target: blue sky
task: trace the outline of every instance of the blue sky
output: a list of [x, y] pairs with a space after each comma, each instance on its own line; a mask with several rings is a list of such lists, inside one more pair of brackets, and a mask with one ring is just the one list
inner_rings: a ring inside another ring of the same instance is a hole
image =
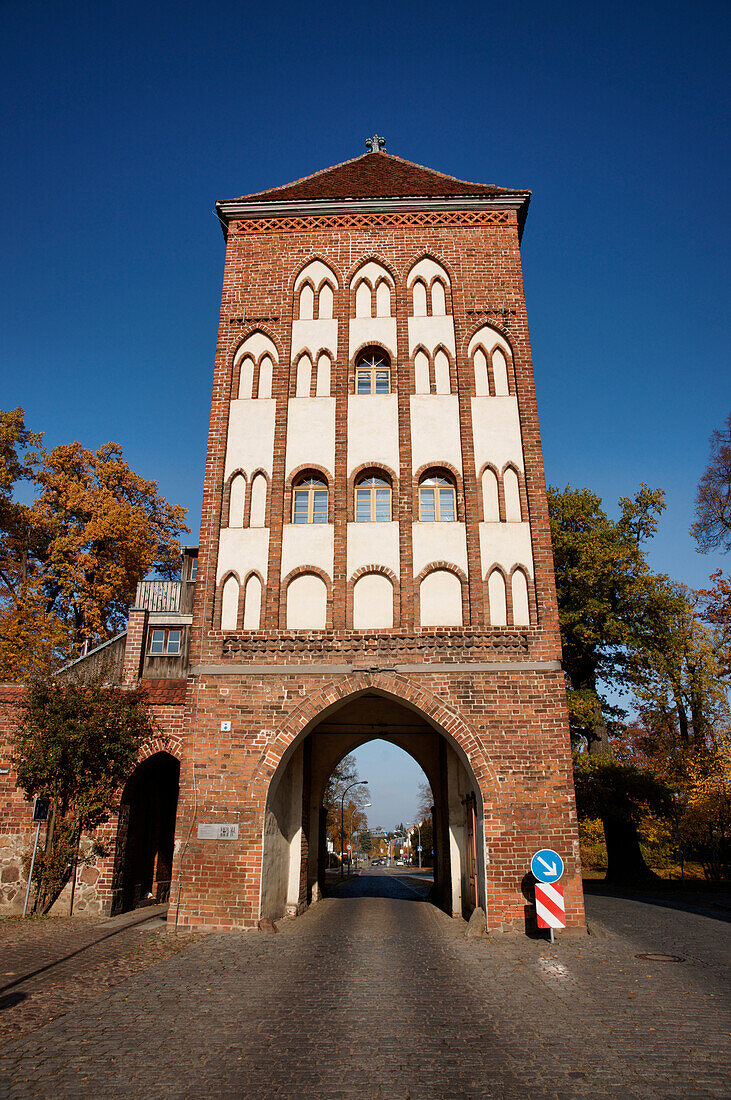
[[721, 561], [698, 555], [688, 533], [696, 484], [707, 462], [709, 434], [728, 413], [728, 63], [730, 7], [727, 2], [527, 3], [511, 8], [488, 2], [267, 5], [27, 0], [2, 5], [0, 47], [2, 263], [0, 267], [1, 407], [25, 406], [28, 423], [52, 444], [77, 438], [92, 447], [113, 438], [139, 473], [157, 479], [167, 498], [190, 508], [191, 539], [197, 535], [224, 245], [213, 212], [213, 201], [277, 185], [359, 154], [373, 131], [386, 135], [390, 152], [463, 178], [534, 190], [522, 251], [547, 477], [555, 484], [588, 485], [611, 504], [644, 481], [667, 491], [668, 507], [650, 556], [654, 567], [698, 586]]

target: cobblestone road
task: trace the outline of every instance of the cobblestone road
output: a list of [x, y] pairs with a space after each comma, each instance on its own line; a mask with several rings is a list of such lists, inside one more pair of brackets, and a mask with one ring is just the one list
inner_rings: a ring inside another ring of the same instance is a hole
[[[14, 1098], [90, 1096], [388, 1098], [407, 1100], [467, 1097], [728, 1097], [728, 923], [638, 902], [601, 897], [588, 899], [595, 936], [564, 938], [553, 947], [517, 936], [466, 940], [463, 926], [421, 900], [411, 881], [391, 872], [373, 872], [349, 883], [296, 921], [283, 922], [277, 935], [258, 933], [207, 937], [5, 1047], [0, 1058], [0, 1094]], [[653, 962], [635, 957], [648, 951], [682, 955], [684, 962]]]

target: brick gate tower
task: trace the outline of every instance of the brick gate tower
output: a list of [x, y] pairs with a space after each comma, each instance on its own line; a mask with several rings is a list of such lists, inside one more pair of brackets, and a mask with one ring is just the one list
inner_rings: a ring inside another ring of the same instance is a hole
[[579, 852], [546, 495], [519, 253], [530, 192], [465, 182], [387, 154], [375, 137], [369, 153], [282, 187], [216, 204], [226, 244], [191, 645], [171, 913], [182, 924], [223, 928], [253, 926], [260, 918], [296, 914], [319, 895], [325, 839], [321, 795], [330, 770], [346, 752], [378, 736], [409, 751], [424, 768], [434, 793], [436, 900], [456, 916], [481, 906], [491, 929], [523, 929], [526, 903], [520, 887], [534, 849], [553, 846], [564, 856], [568, 925], [583, 926]]

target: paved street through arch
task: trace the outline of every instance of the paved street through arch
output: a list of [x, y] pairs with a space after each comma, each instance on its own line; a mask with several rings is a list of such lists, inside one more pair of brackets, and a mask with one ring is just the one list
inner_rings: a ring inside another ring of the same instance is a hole
[[[555, 947], [513, 935], [466, 940], [465, 926], [420, 899], [418, 879], [399, 870], [373, 870], [345, 884], [297, 920], [279, 923], [280, 933], [215, 934], [188, 943], [182, 951], [77, 1004], [59, 1018], [6, 1044], [0, 1059], [0, 1096], [75, 1096], [372, 1097], [395, 1098], [567, 1096], [726, 1096], [729, 1064], [726, 1051], [728, 923], [705, 915], [615, 898], [588, 897], [595, 936], [563, 938]], [[5, 1023], [11, 1023], [14, 1002], [30, 987], [39, 1022], [52, 1007], [54, 972], [48, 971], [46, 984], [16, 985], [14, 998], [3, 997]], [[166, 932], [128, 928], [119, 938], [121, 952]], [[682, 955], [683, 963], [653, 962], [635, 957], [648, 951]]]

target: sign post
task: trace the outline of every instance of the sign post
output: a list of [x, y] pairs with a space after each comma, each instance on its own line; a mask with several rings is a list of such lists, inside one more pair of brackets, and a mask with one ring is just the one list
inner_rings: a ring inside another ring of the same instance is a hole
[[50, 806], [50, 800], [43, 798], [37, 798], [34, 805], [33, 821], [37, 822], [37, 826], [32, 857], [30, 865], [26, 892], [23, 911], [23, 918], [26, 917], [30, 891], [39, 838], [41, 823], [47, 820]]
[[564, 872], [564, 864], [560, 855], [551, 849], [542, 849], [535, 853], [531, 860], [531, 871], [536, 880], [535, 893], [536, 914], [538, 927], [549, 929], [551, 943], [554, 943], [554, 928], [565, 928], [565, 906], [562, 888], [558, 881]]

